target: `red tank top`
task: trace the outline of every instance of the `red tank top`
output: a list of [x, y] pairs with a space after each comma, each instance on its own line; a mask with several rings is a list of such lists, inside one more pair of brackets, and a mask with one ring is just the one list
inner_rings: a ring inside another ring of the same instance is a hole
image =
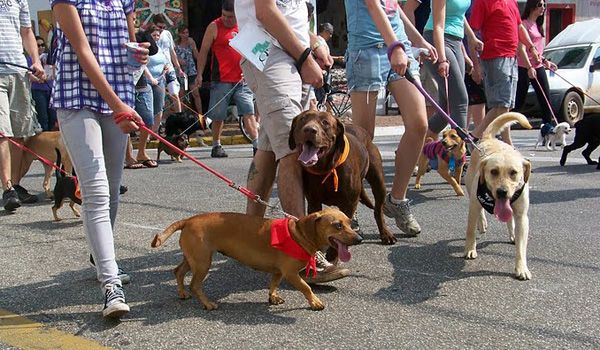
[[217, 27], [217, 35], [212, 45], [211, 80], [220, 82], [235, 83], [239, 82], [242, 78], [242, 71], [240, 65], [241, 55], [229, 45], [230, 40], [234, 38], [238, 32], [238, 28], [237, 23], [234, 27], [228, 28], [223, 24], [221, 18], [219, 18], [213, 21]]

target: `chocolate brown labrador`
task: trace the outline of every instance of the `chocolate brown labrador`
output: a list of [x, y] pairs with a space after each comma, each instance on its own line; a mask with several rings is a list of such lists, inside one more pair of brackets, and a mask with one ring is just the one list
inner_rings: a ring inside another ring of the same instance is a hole
[[[184, 278], [187, 272], [191, 270], [193, 274], [190, 286], [191, 290], [207, 310], [214, 310], [218, 305], [209, 300], [203, 291], [202, 285], [211, 265], [213, 253], [217, 251], [257, 270], [271, 273], [272, 277], [269, 290], [269, 304], [280, 304], [285, 302], [276, 291], [283, 277], [304, 295], [312, 310], [322, 310], [325, 306], [312, 291], [310, 287], [299, 275], [299, 271], [306, 266], [307, 261], [299, 260], [272, 246], [271, 229], [276, 220], [236, 213], [205, 213], [172, 223], [163, 233], [155, 235], [151, 247], [160, 247], [175, 231], [182, 230], [179, 242], [185, 259], [174, 271], [176, 277], [179, 296], [184, 299], [189, 297], [184, 288]], [[360, 243], [363, 239], [350, 228], [351, 220], [343, 213], [333, 207], [313, 213], [298, 220], [288, 220], [287, 225], [289, 236], [310, 256], [314, 256], [318, 248], [327, 245], [338, 250], [338, 254], [343, 261], [348, 261], [351, 257], [347, 247]]]
[[[300, 155], [298, 159], [303, 166], [303, 177], [304, 193], [307, 200], [309, 213], [321, 210], [323, 204], [337, 207], [349, 217], [353, 216], [357, 208], [359, 201], [368, 207], [373, 209], [381, 240], [384, 244], [394, 244], [397, 240], [387, 227], [383, 217], [383, 208], [386, 192], [381, 155], [377, 147], [371, 140], [366, 131], [360, 127], [352, 125], [345, 125], [330, 113], [311, 110], [302, 113], [293, 119], [289, 139], [289, 146], [291, 150], [299, 149]], [[363, 185], [363, 179], [367, 180], [371, 188], [375, 201], [374, 206], [367, 195]]]

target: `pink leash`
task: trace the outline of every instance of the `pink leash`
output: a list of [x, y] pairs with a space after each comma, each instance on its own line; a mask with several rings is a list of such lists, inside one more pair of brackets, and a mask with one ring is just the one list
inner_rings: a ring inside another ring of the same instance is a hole
[[559, 124], [552, 107], [549, 100], [546, 95], [543, 88], [537, 78], [536, 78], [532, 80], [534, 80], [538, 86], [547, 104], [556, 125], [558, 125]]

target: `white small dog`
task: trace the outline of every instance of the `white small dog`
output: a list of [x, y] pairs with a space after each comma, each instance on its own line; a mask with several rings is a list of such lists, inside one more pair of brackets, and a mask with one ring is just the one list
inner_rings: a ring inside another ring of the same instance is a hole
[[547, 150], [556, 150], [556, 146], [559, 142], [561, 149], [565, 147], [566, 141], [566, 135], [570, 133], [572, 129], [567, 122], [562, 122], [555, 126], [549, 123], [543, 124], [540, 128], [540, 134], [535, 146], [538, 150], [538, 146], [541, 142]]

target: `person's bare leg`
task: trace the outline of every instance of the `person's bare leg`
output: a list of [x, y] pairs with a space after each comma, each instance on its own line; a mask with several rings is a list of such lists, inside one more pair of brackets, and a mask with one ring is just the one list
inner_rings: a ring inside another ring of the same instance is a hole
[[[146, 152], [147, 142], [149, 137], [149, 133], [148, 132], [144, 130], [140, 130], [139, 138], [138, 143], [138, 147], [137, 160], [145, 160], [150, 159]], [[131, 143], [130, 141], [129, 144]]]
[[[263, 200], [268, 201], [270, 198], [273, 185], [274, 184], [277, 167], [274, 153], [269, 151], [257, 150], [249, 169], [247, 180], [247, 188], [254, 193], [260, 196]], [[250, 200], [247, 200], [246, 214], [263, 217], [265, 213], [266, 207], [263, 205]]]
[[476, 105], [472, 105], [468, 107], [469, 113], [470, 116], [475, 127], [476, 128], [482, 123], [483, 119], [485, 116], [485, 104], [478, 104]]
[[169, 96], [173, 103], [174, 104], [175, 112], [179, 113], [182, 112], [182, 104], [180, 99], [178, 95], [172, 94], [169, 93]]
[[202, 102], [200, 94], [199, 89], [194, 89], [192, 93], [192, 98], [193, 96], [194, 103], [197, 113], [202, 114]]
[[213, 120], [211, 129], [212, 127], [213, 146], [215, 146], [219, 144], [224, 122], [222, 121]]
[[131, 165], [136, 163], [136, 159], [133, 156], [133, 148], [130, 135], [128, 137], [126, 150], [125, 161], [127, 165]]
[[414, 86], [409, 81], [402, 79], [393, 82], [389, 84], [388, 88], [395, 98], [403, 115], [403, 121], [405, 128], [405, 132], [401, 139], [396, 152], [395, 163], [395, 174], [391, 192], [392, 198], [401, 200], [405, 198], [408, 186], [412, 173], [422, 149], [428, 126], [424, 98]]
[[303, 191], [302, 172], [301, 166], [297, 159], [298, 158], [298, 154], [294, 152], [286, 156], [279, 160], [279, 164], [277, 178], [279, 197], [283, 210], [287, 213], [295, 216], [298, 218], [304, 216], [305, 210]]
[[7, 190], [12, 187], [11, 174], [11, 159], [9, 145], [9, 141], [5, 138], [0, 138], [0, 180], [2, 184], [2, 189]]
[[376, 109], [377, 91], [368, 93], [360, 91], [358, 92], [351, 92], [352, 115], [353, 124], [361, 127], [366, 130], [373, 140], [374, 133]]
[[[24, 174], [21, 174], [21, 162], [23, 158], [23, 149], [14, 146], [11, 142], [10, 146], [10, 150], [11, 178], [13, 185], [18, 185], [20, 182], [20, 180]], [[14, 138], [12, 139], [23, 146], [24, 138]]]
[[158, 130], [160, 126], [160, 124], [162, 120], [163, 113], [162, 111], [160, 112], [155, 114], [152, 129], [155, 133], [158, 133]]

